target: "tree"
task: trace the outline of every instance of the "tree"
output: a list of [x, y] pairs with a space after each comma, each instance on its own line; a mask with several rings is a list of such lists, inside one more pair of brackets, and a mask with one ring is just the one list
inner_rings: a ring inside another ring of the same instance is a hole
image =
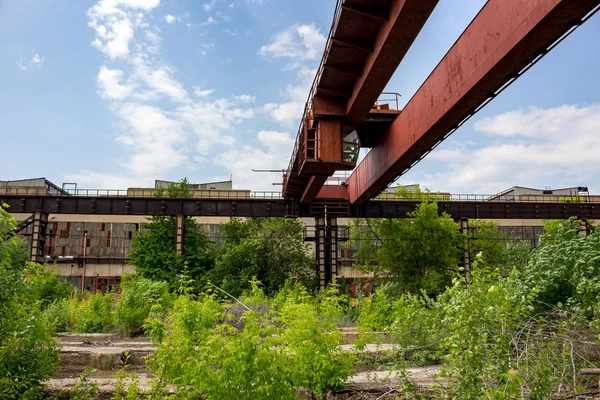
[[238, 295], [250, 288], [250, 281], [255, 278], [261, 281], [266, 294], [274, 294], [281, 288], [288, 279], [298, 280], [306, 282], [314, 275], [314, 264], [302, 240], [302, 226], [298, 221], [290, 219], [266, 218], [251, 218], [243, 221], [234, 217], [229, 223], [222, 225], [224, 244], [215, 269], [211, 275], [213, 280], [225, 290], [234, 295]]
[[[193, 218], [186, 218], [184, 224], [183, 254], [175, 253], [175, 217], [167, 216], [154, 216], [141, 225], [141, 229], [132, 241], [132, 249], [129, 255], [131, 262], [136, 268], [137, 273], [143, 277], [154, 280], [166, 281], [173, 285], [177, 282], [179, 276], [184, 273], [197, 282], [204, 281], [204, 275], [214, 267], [215, 253], [214, 245], [209, 239], [199, 224]], [[188, 198], [193, 195], [186, 178], [175, 184], [170, 185], [168, 189], [159, 189], [154, 195], [178, 198]]]
[[351, 226], [350, 244], [358, 245], [358, 249], [353, 258], [360, 268], [375, 272], [377, 276], [390, 278], [398, 281], [402, 286], [404, 291], [410, 293], [420, 293], [421, 289], [429, 293], [439, 293], [450, 283], [452, 270], [457, 272], [464, 246], [464, 238], [459, 229], [459, 225], [447, 214], [438, 215], [437, 202], [422, 202], [409, 214], [407, 219], [357, 219], [352, 221]]
[[0, 203], [0, 399], [15, 399], [32, 398], [41, 382], [51, 377], [59, 368], [59, 357], [51, 331], [40, 313], [36, 291], [31, 288], [31, 277], [40, 272], [42, 267], [29, 263], [23, 256], [27, 250], [22, 241], [17, 240], [11, 232], [16, 225], [15, 220], [5, 211], [6, 205]]

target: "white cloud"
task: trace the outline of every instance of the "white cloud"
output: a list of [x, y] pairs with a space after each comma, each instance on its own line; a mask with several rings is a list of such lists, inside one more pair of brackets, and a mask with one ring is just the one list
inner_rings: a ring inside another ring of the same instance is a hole
[[251, 169], [283, 169], [287, 167], [294, 142], [294, 140], [288, 133], [273, 131], [260, 131], [257, 135], [257, 139], [263, 148], [259, 148], [251, 146], [243, 146], [241, 150], [234, 149], [225, 152], [216, 157], [215, 163], [224, 167], [232, 175], [237, 186], [245, 188], [249, 187], [255, 190], [274, 191], [280, 191], [280, 186], [273, 186], [273, 182], [281, 183], [282, 179], [282, 174], [255, 173]]
[[135, 103], [127, 103], [115, 110], [124, 123], [125, 134], [116, 138], [118, 142], [133, 151], [129, 159], [122, 163], [122, 167], [134, 175], [138, 176], [158, 174], [181, 165], [186, 159], [182, 147], [186, 134], [181, 122], [174, 118], [169, 117], [164, 111], [156, 107]]
[[171, 24], [176, 21], [176, 17], [172, 15], [166, 15], [164, 18], [167, 23]]
[[234, 97], [235, 101], [237, 102], [246, 103], [254, 103], [257, 97], [246, 94], [241, 94], [243, 95], [235, 96]]
[[122, 100], [129, 96], [133, 90], [132, 85], [125, 85], [121, 84], [124, 75], [123, 71], [118, 69], [112, 70], [102, 65], [97, 77], [97, 82], [99, 90], [99, 93], [102, 97], [107, 99]]
[[144, 20], [144, 15], [138, 11], [143, 11], [147, 12], [152, 10], [160, 5], [160, 0], [100, 0], [88, 10], [88, 25], [96, 31], [96, 37], [91, 44], [112, 59], [127, 58], [130, 52], [130, 45], [134, 38], [134, 31], [136, 27], [146, 27], [147, 23]]
[[213, 44], [203, 44], [201, 45], [200, 46], [200, 53], [204, 56], [206, 56], [209, 50], [213, 49], [216, 46]]
[[444, 171], [436, 174], [417, 174], [411, 170], [410, 176], [426, 182], [430, 188], [456, 192], [495, 193], [515, 185], [535, 187], [544, 187], [554, 182], [554, 186], [596, 186], [594, 190], [600, 190], [600, 186], [596, 183], [600, 177], [600, 142], [597, 138], [600, 127], [600, 103], [587, 106], [567, 105], [554, 108], [544, 109], [533, 107], [526, 110], [518, 110], [483, 119], [477, 122], [474, 126], [477, 131], [497, 138], [497, 143], [477, 148], [472, 147], [453, 149], [448, 148], [435, 150], [426, 159], [442, 162]]
[[209, 16], [206, 21], [203, 22], [199, 25], [201, 26], [212, 25], [217, 23], [217, 21], [214, 17], [210, 16]]
[[307, 97], [317, 69], [309, 68], [308, 65], [313, 65], [319, 59], [325, 45], [326, 39], [314, 23], [310, 25], [295, 25], [276, 34], [271, 42], [259, 49], [258, 54], [269, 60], [278, 59], [292, 60], [287, 64], [286, 69], [292, 69], [299, 68], [297, 72], [297, 83], [288, 85], [282, 95], [285, 101], [278, 103], [268, 103], [264, 105], [264, 110], [278, 123], [286, 129], [290, 129], [298, 122], [302, 115]]
[[500, 136], [514, 137], [515, 136], [527, 136], [534, 137], [541, 134], [543, 135], [559, 133], [564, 129], [564, 122], [569, 120], [576, 119], [583, 116], [590, 111], [588, 108], [582, 108], [575, 105], [565, 105], [553, 109], [552, 113], [549, 114], [547, 110], [535, 107], [531, 107], [526, 110], [521, 109], [509, 112], [493, 117], [487, 117], [477, 122], [474, 126], [475, 130]]
[[193, 132], [198, 140], [197, 146], [197, 150], [204, 154], [212, 147], [217, 144], [228, 145], [235, 143], [235, 138], [225, 133], [232, 131], [234, 126], [240, 124], [244, 119], [248, 119], [254, 117], [254, 111], [251, 109], [244, 109], [236, 107], [233, 103], [225, 99], [218, 99], [211, 101], [201, 101], [185, 106], [178, 108], [175, 113], [177, 119], [180, 120], [189, 131]]
[[289, 129], [299, 122], [297, 121], [301, 118], [311, 85], [313, 81], [314, 74], [316, 74], [316, 70], [303, 67], [298, 72], [299, 83], [295, 85], [288, 85], [283, 95], [287, 101], [280, 103], [269, 103], [265, 104], [264, 109], [272, 118], [282, 126]]
[[18, 67], [22, 70], [27, 70], [31, 68], [41, 68], [45, 60], [45, 57], [41, 56], [37, 53], [35, 53], [30, 59], [26, 60], [25, 61], [22, 57], [21, 60], [16, 63]]
[[150, 64], [147, 59], [141, 56], [136, 56], [131, 61], [134, 68], [134, 76], [143, 81], [149, 88], [157, 93], [169, 96], [173, 101], [180, 102], [188, 102], [189, 100], [187, 92], [181, 83], [173, 77], [174, 69], [166, 65], [156, 66]]
[[203, 7], [206, 12], [211, 11], [214, 6], [215, 6], [218, 1], [219, 0], [211, 0], [206, 3], [204, 3]]
[[194, 87], [194, 94], [198, 97], [207, 97], [213, 93], [214, 91], [214, 89], [206, 89], [204, 90], [199, 87], [195, 86]]
[[317, 59], [322, 55], [326, 38], [314, 24], [308, 25], [294, 25], [285, 30], [278, 32], [274, 37], [271, 43], [263, 46], [259, 49], [258, 54], [268, 59], [286, 58], [292, 60], [291, 67], [298, 66], [298, 62]]
[[[119, 120], [114, 140], [128, 152], [119, 165], [124, 172], [118, 181], [113, 175], [87, 171], [72, 176], [85, 183], [103, 186], [109, 181], [123, 185], [140, 186], [132, 182], [151, 182], [152, 178], [164, 176], [174, 169], [196, 165], [207, 155], [214, 146], [229, 146], [235, 143], [234, 128], [244, 120], [254, 116], [254, 110], [246, 105], [254, 102], [254, 97], [246, 94], [225, 99], [205, 99], [215, 91], [193, 87], [196, 98], [192, 100], [184, 86], [177, 78], [175, 69], [162, 59], [160, 47], [161, 39], [159, 27], [149, 25], [146, 13], [157, 7], [160, 1], [130, 0], [100, 0], [88, 10], [89, 26], [96, 31], [96, 41], [92, 44], [107, 56], [105, 63], [100, 69], [97, 79], [99, 95], [110, 101], [109, 106]], [[214, 48], [214, 44], [205, 44], [200, 47], [205, 50]], [[208, 24], [216, 23], [215, 18], [209, 17]], [[110, 65], [118, 62], [119, 67]], [[162, 103], [153, 103], [162, 99]], [[181, 17], [174, 17], [177, 22]]]

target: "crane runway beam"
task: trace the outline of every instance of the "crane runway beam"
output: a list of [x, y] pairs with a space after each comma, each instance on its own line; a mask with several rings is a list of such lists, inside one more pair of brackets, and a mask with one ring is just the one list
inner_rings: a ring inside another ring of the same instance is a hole
[[392, 182], [411, 168], [471, 116], [479, 110], [550, 50], [577, 26], [584, 22], [600, 4], [600, 0], [489, 0], [408, 103], [383, 136], [347, 180], [349, 198], [352, 203], [367, 201], [382, 191]]
[[[295, 200], [279, 199], [268, 200], [260, 199], [219, 199], [118, 197], [46, 196], [15, 196], [0, 196], [0, 203], [8, 203], [10, 213], [29, 213], [103, 215], [172, 216], [183, 215], [192, 216], [239, 217], [306, 217], [389, 218], [406, 218], [408, 213], [415, 209], [420, 201], [372, 200], [359, 204], [351, 204], [345, 199], [318, 199], [309, 204], [298, 204]], [[571, 217], [594, 220], [600, 217], [597, 203], [524, 202], [510, 201], [479, 201], [437, 201], [439, 212], [446, 212], [456, 219], [464, 218], [475, 219], [565, 219]]]

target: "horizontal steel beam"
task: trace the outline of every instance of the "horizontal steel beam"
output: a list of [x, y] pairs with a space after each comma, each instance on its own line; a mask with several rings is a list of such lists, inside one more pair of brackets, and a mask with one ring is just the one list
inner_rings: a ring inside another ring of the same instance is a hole
[[[348, 201], [337, 199], [319, 199], [310, 204], [298, 204], [291, 200], [275, 200], [253, 199], [236, 200], [216, 199], [175, 199], [127, 197], [31, 196], [0, 196], [0, 203], [8, 203], [10, 213], [31, 213], [39, 211], [51, 214], [120, 215], [155, 216], [173, 216], [178, 215], [199, 216], [246, 217], [314, 217], [327, 215], [332, 217], [405, 218], [420, 203], [417, 201], [401, 201], [373, 200], [360, 204], [351, 205]], [[600, 215], [598, 204], [589, 203], [578, 203], [506, 202], [483, 201], [438, 201], [439, 213], [446, 212], [456, 219], [464, 218], [475, 219], [565, 219], [573, 216], [583, 219], [598, 219]]]
[[500, 93], [503, 89], [526, 71], [577, 26], [587, 20], [595, 8], [600, 4], [600, 0], [489, 0], [469, 26], [410, 100], [379, 142], [372, 149], [347, 180], [350, 202], [362, 202], [374, 197], [398, 177], [406, 172], [470, 117]]

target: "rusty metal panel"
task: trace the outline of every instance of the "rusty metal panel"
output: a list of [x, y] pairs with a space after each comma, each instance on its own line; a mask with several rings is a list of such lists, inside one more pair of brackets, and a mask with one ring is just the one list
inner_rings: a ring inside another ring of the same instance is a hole
[[381, 140], [369, 153], [348, 180], [350, 200], [354, 202], [368, 200], [384, 189], [387, 185], [409, 169], [480, 107], [491, 99], [530, 64], [541, 57], [550, 46], [568, 32], [599, 4], [599, 0], [489, 0], [480, 12], [412, 98]]

